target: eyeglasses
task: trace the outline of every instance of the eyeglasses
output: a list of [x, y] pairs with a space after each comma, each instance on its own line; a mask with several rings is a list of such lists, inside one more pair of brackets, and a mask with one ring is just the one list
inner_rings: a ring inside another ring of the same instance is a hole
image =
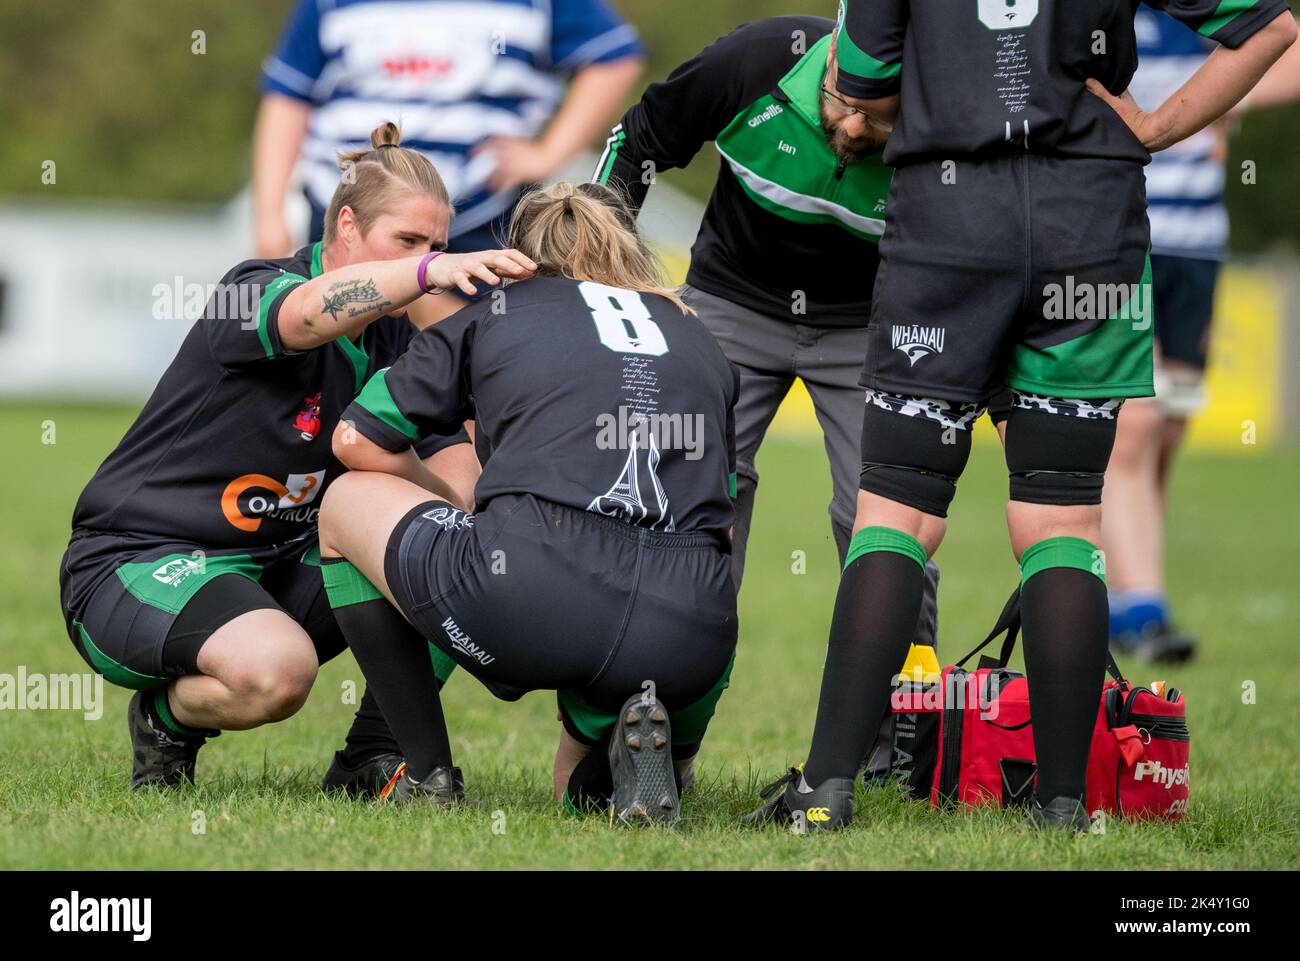
[[851, 104], [845, 99], [823, 84], [821, 91], [822, 100], [833, 107], [842, 115], [847, 116], [855, 114], [860, 115], [870, 126], [887, 133], [892, 131], [892, 125], [884, 123], [866, 111]]

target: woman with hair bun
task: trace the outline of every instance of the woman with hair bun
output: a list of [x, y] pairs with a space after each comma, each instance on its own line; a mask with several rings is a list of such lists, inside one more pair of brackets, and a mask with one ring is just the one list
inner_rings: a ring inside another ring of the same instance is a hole
[[[398, 127], [385, 122], [372, 132], [371, 149], [340, 157], [345, 174], [332, 200], [324, 240], [281, 260], [247, 260], [228, 271], [131, 428], [86, 486], [74, 511], [72, 539], [61, 566], [61, 599], [71, 639], [84, 659], [111, 682], [137, 691], [128, 709], [133, 751], [132, 787], [173, 786], [194, 779], [196, 753], [208, 737], [291, 717], [304, 703], [320, 664], [345, 646], [322, 594], [315, 528], [322, 494], [344, 469], [330, 449], [341, 413], [371, 375], [397, 360], [415, 333], [403, 309], [424, 294], [530, 276], [535, 265], [512, 250], [441, 256], [452, 212], [446, 188], [427, 158], [401, 147]], [[458, 423], [408, 454], [410, 475], [436, 464], [440, 477], [436, 493], [451, 503], [466, 505], [472, 480]], [[371, 761], [391, 740], [372, 700], [364, 699], [354, 740]], [[378, 776], [363, 763], [350, 773], [363, 781]]]

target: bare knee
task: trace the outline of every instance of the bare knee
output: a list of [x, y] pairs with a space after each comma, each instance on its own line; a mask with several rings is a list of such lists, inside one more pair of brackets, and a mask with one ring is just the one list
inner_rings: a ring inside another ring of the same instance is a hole
[[310, 648], [305, 651], [283, 652], [271, 656], [255, 658], [231, 671], [221, 680], [239, 696], [251, 718], [255, 717], [263, 723], [279, 721], [294, 715], [305, 703], [315, 680], [318, 666]]
[[1056, 537], [1075, 537], [1096, 545], [1100, 540], [1101, 505], [1050, 505], [1011, 501], [1007, 508], [1008, 525], [1015, 557], [1019, 561], [1025, 550], [1037, 542]]
[[319, 538], [322, 550], [334, 549], [337, 543], [338, 523], [346, 511], [354, 493], [351, 488], [356, 485], [359, 479], [354, 472], [347, 472], [333, 481], [326, 490], [322, 498], [319, 520]]
[[1110, 470], [1130, 470], [1153, 462], [1158, 452], [1164, 419], [1158, 403], [1144, 399], [1127, 402], [1119, 413], [1115, 438], [1109, 466]]
[[866, 527], [879, 526], [887, 527], [907, 533], [920, 542], [929, 557], [934, 555], [946, 534], [947, 518], [926, 513], [916, 508], [862, 489], [858, 493], [857, 511], [853, 530], [855, 534]]

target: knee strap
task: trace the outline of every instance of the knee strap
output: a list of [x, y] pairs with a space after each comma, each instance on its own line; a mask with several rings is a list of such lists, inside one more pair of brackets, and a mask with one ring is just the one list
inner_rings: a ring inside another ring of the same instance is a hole
[[1005, 435], [1005, 454], [1010, 476], [1010, 498], [1015, 501], [1062, 506], [1100, 504], [1106, 470], [1115, 438], [1119, 401], [1077, 401], [1043, 398], [1015, 392], [1015, 402], [1007, 415]]
[[869, 390], [863, 422], [860, 488], [934, 516], [945, 517], [955, 492], [956, 484], [969, 458], [971, 444], [970, 427], [982, 412], [984, 406], [976, 404], [953, 404], [935, 399], [902, 397]]

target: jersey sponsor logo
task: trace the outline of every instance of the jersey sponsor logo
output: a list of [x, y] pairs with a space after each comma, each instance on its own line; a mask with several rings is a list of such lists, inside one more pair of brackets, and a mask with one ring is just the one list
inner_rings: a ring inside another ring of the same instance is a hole
[[946, 329], [938, 327], [926, 327], [915, 325], [892, 325], [891, 330], [891, 342], [893, 349], [899, 350], [909, 358], [910, 366], [914, 366], [922, 358], [929, 355], [943, 353]]
[[395, 78], [420, 80], [432, 77], [445, 77], [455, 70], [455, 60], [449, 57], [429, 57], [412, 54], [405, 56], [394, 56], [385, 58], [382, 63], [383, 70], [390, 77]]
[[293, 423], [293, 428], [298, 431], [303, 440], [310, 441], [316, 437], [321, 427], [320, 408], [320, 401], [323, 393], [319, 391], [303, 399], [301, 408], [297, 414]]
[[164, 563], [151, 574], [154, 579], [170, 587], [179, 587], [181, 583], [193, 575], [203, 573], [204, 564], [197, 558], [177, 558]]
[[468, 657], [485, 666], [493, 662], [495, 658], [473, 642], [468, 634], [463, 631], [450, 616], [443, 621], [441, 626], [449, 639], [456, 648]]
[[[227, 520], [238, 529], [248, 532], [258, 531], [265, 517], [299, 523], [313, 523], [320, 509], [308, 507], [316, 498], [324, 482], [325, 469], [305, 474], [290, 474], [284, 484], [264, 474], [246, 474], [234, 479], [226, 486], [221, 499], [222, 512]], [[242, 508], [240, 501], [245, 494], [258, 490], [270, 491], [273, 497], [258, 493], [253, 494]]]
[[752, 128], [756, 128], [771, 119], [783, 113], [784, 109], [779, 104], [773, 103], [760, 113], [751, 118], [747, 121], [747, 125]]
[[1168, 789], [1188, 784], [1189, 780], [1189, 765], [1177, 769], [1164, 766], [1158, 760], [1141, 761], [1135, 766], [1134, 775], [1134, 782], [1140, 782], [1147, 778], [1153, 783], [1161, 785]]
[[812, 807], [807, 810], [806, 815], [807, 821], [811, 823], [820, 823], [830, 821], [830, 811], [829, 807]]

